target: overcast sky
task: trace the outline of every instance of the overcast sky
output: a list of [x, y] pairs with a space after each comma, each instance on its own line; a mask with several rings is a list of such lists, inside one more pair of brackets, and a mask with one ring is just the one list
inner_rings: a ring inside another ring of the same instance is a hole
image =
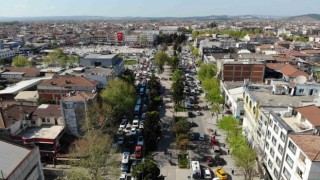
[[0, 0], [0, 16], [12, 17], [33, 16], [61, 16], [84, 15], [109, 16], [113, 17], [134, 16], [160, 17], [167, 16], [181, 17], [192, 16], [223, 15], [264, 15], [287, 16], [314, 13], [320, 13], [320, 0]]

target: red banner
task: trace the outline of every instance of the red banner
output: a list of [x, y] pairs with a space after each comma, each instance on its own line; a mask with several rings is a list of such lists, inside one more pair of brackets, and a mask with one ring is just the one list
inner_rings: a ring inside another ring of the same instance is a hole
[[123, 41], [123, 33], [122, 32], [118, 32], [117, 35], [117, 40], [119, 41]]

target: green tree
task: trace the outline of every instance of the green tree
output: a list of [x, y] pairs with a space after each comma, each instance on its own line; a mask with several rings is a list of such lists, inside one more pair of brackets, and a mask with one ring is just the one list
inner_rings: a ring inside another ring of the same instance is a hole
[[188, 148], [190, 144], [190, 142], [188, 134], [178, 134], [176, 137], [175, 141], [178, 148], [178, 149], [182, 151], [186, 151]]
[[192, 34], [192, 39], [198, 38], [196, 37], [199, 35], [199, 31], [193, 31]]
[[135, 80], [135, 75], [133, 71], [129, 69], [125, 69], [125, 70], [121, 76], [120, 74], [120, 78], [126, 82], [130, 84], [134, 84]]
[[240, 146], [237, 150], [233, 152], [236, 162], [236, 164], [240, 167], [244, 174], [244, 178], [247, 180], [253, 180], [254, 177], [256, 172], [256, 156], [257, 158], [256, 152], [255, 150], [251, 148], [247, 145], [242, 145], [244, 146]]
[[112, 110], [113, 114], [111, 118], [110, 116], [110, 120], [112, 123], [116, 120], [122, 118], [120, 117], [126, 114], [129, 115], [132, 110], [137, 98], [136, 94], [136, 90], [134, 86], [120, 79], [114, 79], [116, 80], [111, 80], [109, 81], [106, 89], [102, 91], [101, 96], [105, 104], [109, 105], [109, 106]]
[[185, 118], [177, 117], [176, 116], [175, 121], [173, 125], [173, 131], [177, 134], [185, 134], [189, 132], [191, 127], [192, 127], [192, 124]]
[[30, 67], [31, 65], [31, 61], [27, 61], [29, 60], [25, 57], [23, 56], [18, 56], [14, 58], [13, 57], [12, 66], [17, 67]]
[[168, 62], [169, 58], [167, 54], [163, 51], [158, 51], [155, 56], [154, 63], [157, 66], [158, 70], [160, 73], [163, 72], [164, 68], [163, 68], [166, 62]]
[[219, 89], [220, 85], [218, 80], [217, 79], [213, 77], [214, 78], [210, 78], [206, 77], [202, 82], [202, 88], [207, 91], [210, 91], [212, 89]]
[[199, 55], [199, 51], [198, 48], [194, 48], [192, 51], [192, 54], [196, 57], [200, 56]]
[[179, 80], [177, 79], [182, 79], [184, 74], [182, 71], [183, 70], [177, 69], [176, 69], [173, 74], [172, 76], [172, 80], [173, 82], [177, 82]]
[[205, 78], [213, 78], [216, 74], [216, 67], [212, 64], [202, 64], [200, 67], [199, 71], [198, 72], [198, 77], [200, 81], [204, 81]]
[[[78, 157], [79, 159], [70, 163], [74, 166], [84, 168], [88, 175], [88, 179], [105, 179], [105, 176], [111, 177], [115, 178], [119, 172], [117, 169], [119, 169], [119, 166], [117, 162], [116, 156], [114, 155], [115, 151], [112, 147], [112, 138], [107, 135], [103, 134], [99, 131], [93, 130], [89, 130], [84, 137], [78, 140], [70, 146], [70, 153], [71, 157]], [[76, 176], [76, 174], [72, 175], [68, 174], [66, 175], [72, 176]], [[73, 177], [69, 179], [74, 179]]]
[[171, 67], [173, 70], [177, 69], [179, 64], [179, 58], [178, 60], [177, 56], [172, 56], [172, 57], [168, 59], [168, 63]]
[[238, 126], [238, 122], [231, 116], [226, 116], [228, 117], [225, 117], [221, 120], [218, 122], [218, 127], [223, 130], [227, 132], [229, 138], [230, 133], [235, 132], [237, 130]]
[[140, 163], [139, 163], [133, 168], [132, 175], [133, 177], [137, 177], [139, 180], [140, 178], [143, 180], [157, 180], [160, 174], [160, 170], [156, 163], [152, 160], [148, 159], [143, 159], [145, 160]]
[[144, 125], [144, 138], [146, 151], [149, 151], [147, 152], [154, 150], [156, 146], [157, 140], [161, 135], [160, 118], [159, 112], [155, 111], [151, 111], [153, 112], [147, 112], [146, 115], [146, 119]]
[[184, 88], [183, 79], [180, 78], [178, 79], [174, 82], [172, 84], [172, 100], [174, 101], [175, 105], [181, 105], [179, 104], [183, 101], [184, 97]]

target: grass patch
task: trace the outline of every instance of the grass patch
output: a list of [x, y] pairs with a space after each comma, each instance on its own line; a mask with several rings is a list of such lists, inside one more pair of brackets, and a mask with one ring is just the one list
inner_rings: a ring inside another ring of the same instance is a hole
[[178, 164], [179, 168], [183, 168], [188, 169], [189, 167], [189, 161], [187, 157], [187, 154], [179, 154], [178, 157]]
[[127, 60], [123, 63], [126, 65], [133, 65], [137, 64], [137, 61], [135, 60]]
[[176, 112], [185, 112], [186, 111], [185, 107], [184, 107], [180, 105], [175, 105], [175, 107], [174, 107]]

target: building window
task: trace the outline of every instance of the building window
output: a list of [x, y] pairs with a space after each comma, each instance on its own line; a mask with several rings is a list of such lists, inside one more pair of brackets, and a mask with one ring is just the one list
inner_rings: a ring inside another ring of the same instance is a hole
[[249, 104], [250, 110], [252, 107], [252, 101], [250, 101]]
[[280, 160], [277, 156], [276, 159], [276, 163], [278, 166], [279, 168], [280, 166], [281, 161]]
[[305, 159], [306, 161], [306, 158], [304, 154], [303, 155], [301, 151], [299, 157], [299, 160], [305, 164], [306, 164]]
[[269, 148], [269, 143], [267, 141], [265, 145], [268, 150]]
[[34, 125], [37, 123], [35, 121], [31, 121], [31, 124]]
[[253, 110], [253, 114], [256, 114], [256, 107], [254, 105]]
[[289, 155], [287, 153], [286, 157], [286, 161], [291, 168], [292, 168], [294, 162], [293, 161]]
[[287, 180], [288, 180], [292, 177], [291, 176], [288, 170], [284, 167], [283, 172], [283, 173]]
[[50, 118], [47, 118], [47, 122], [50, 122]]
[[272, 169], [273, 162], [272, 164], [272, 162], [269, 158], [268, 162], [268, 166]]
[[277, 179], [279, 175], [279, 174], [277, 170], [275, 168], [274, 171], [274, 175]]
[[301, 179], [302, 179], [303, 173], [297, 166], [296, 171], [297, 175], [298, 174]]
[[269, 126], [272, 127], [273, 123], [272, 119], [270, 117], [269, 122]]
[[280, 134], [280, 138], [284, 143], [285, 141], [285, 136], [283, 132], [281, 132]]
[[244, 114], [244, 110], [240, 110], [240, 116], [243, 116]]
[[273, 149], [274, 148], [270, 148], [270, 153], [272, 157], [274, 157], [274, 153], [275, 153]]
[[295, 145], [290, 141], [289, 142], [288, 146], [292, 153], [295, 154], [296, 153], [296, 149], [297, 149]]
[[42, 122], [45, 122], [45, 120], [46, 119], [42, 118]]
[[274, 125], [274, 131], [277, 135], [278, 134], [279, 128], [275, 123]]
[[272, 137], [272, 142], [274, 145], [275, 146], [276, 145], [276, 141], [275, 137]]
[[299, 93], [303, 93], [304, 91], [304, 89], [299, 89]]
[[283, 147], [279, 144], [278, 148], [278, 152], [282, 155], [283, 151]]

